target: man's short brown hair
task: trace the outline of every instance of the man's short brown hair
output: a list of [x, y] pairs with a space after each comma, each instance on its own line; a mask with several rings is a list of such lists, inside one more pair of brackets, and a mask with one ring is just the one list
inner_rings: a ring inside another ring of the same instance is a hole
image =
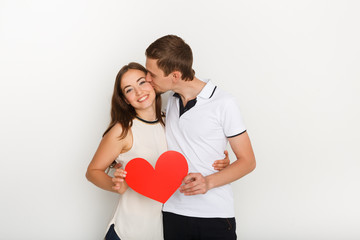
[[182, 74], [182, 80], [193, 80], [195, 72], [192, 68], [193, 58], [192, 51], [189, 45], [185, 43], [185, 41], [179, 37], [175, 35], [167, 35], [158, 39], [149, 46], [146, 50], [145, 54], [148, 58], [157, 60], [157, 64], [160, 69], [165, 72], [165, 76], [169, 75], [172, 71], [180, 71]]

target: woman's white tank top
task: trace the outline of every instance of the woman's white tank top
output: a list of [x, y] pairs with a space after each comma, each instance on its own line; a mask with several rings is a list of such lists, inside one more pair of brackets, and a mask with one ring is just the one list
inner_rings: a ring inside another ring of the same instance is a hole
[[[130, 188], [128, 188], [120, 197], [118, 205], [114, 216], [109, 225], [114, 224], [116, 233], [120, 238], [122, 240], [163, 240], [162, 215], [162, 203], [156, 201], [139, 194]], [[131, 130], [133, 137], [133, 144], [131, 149], [127, 152], [119, 155], [116, 160], [118, 162], [122, 162], [124, 168], [130, 160], [140, 157], [145, 159], [154, 167], [159, 156], [168, 149], [167, 148], [164, 127], [158, 122], [149, 122], [135, 118]]]

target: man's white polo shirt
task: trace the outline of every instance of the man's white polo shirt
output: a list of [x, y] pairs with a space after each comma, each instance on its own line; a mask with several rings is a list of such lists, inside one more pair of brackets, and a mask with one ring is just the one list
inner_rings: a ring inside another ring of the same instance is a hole
[[[169, 150], [174, 150], [183, 154], [188, 161], [189, 171], [194, 173], [198, 172], [205, 176], [212, 174], [216, 172], [212, 166], [215, 160], [224, 159], [224, 151], [228, 142], [227, 138], [236, 136], [246, 131], [239, 109], [234, 98], [214, 85], [210, 80], [207, 83], [194, 101], [187, 103], [192, 106], [182, 109], [182, 115], [180, 115], [179, 97], [175, 95], [169, 97], [166, 114], [166, 136]], [[176, 213], [181, 215], [197, 217], [234, 217], [234, 209], [233, 196], [231, 186], [228, 184], [223, 186], [209, 190], [206, 194], [202, 194], [191, 196], [186, 196], [177, 190], [169, 200], [164, 204], [163, 211]]]

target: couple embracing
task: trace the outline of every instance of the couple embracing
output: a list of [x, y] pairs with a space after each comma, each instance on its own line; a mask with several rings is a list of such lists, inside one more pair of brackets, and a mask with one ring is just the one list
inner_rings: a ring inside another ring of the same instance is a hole
[[[199, 80], [192, 68], [193, 59], [191, 47], [179, 36], [168, 35], [155, 40], [146, 50], [146, 68], [137, 63], [130, 63], [121, 68], [116, 78], [112, 99], [111, 114], [111, 121], [87, 170], [86, 177], [97, 186], [106, 190], [118, 193], [120, 197], [118, 206], [107, 230], [105, 240], [141, 240], [146, 239], [159, 240], [216, 239], [221, 240], [236, 239], [236, 227], [233, 197], [230, 183], [239, 179], [252, 171], [256, 164], [254, 155], [249, 138], [236, 102], [233, 97], [216, 86], [209, 80]], [[113, 178], [104, 172], [114, 161], [125, 166], [131, 159], [139, 157], [144, 158], [154, 166], [159, 156], [168, 149], [182, 153], [188, 162], [189, 172], [179, 189], [163, 204], [141, 195], [129, 188], [124, 179], [127, 173], [123, 168], [116, 169]], [[165, 114], [161, 110], [161, 94], [170, 91]], [[230, 164], [225, 148], [229, 142], [236, 159]]]

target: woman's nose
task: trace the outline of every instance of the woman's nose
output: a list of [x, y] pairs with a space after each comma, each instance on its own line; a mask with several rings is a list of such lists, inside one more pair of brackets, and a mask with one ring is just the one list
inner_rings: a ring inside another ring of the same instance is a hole
[[142, 93], [142, 89], [140, 88], [135, 88], [135, 93], [136, 95], [140, 95]]

